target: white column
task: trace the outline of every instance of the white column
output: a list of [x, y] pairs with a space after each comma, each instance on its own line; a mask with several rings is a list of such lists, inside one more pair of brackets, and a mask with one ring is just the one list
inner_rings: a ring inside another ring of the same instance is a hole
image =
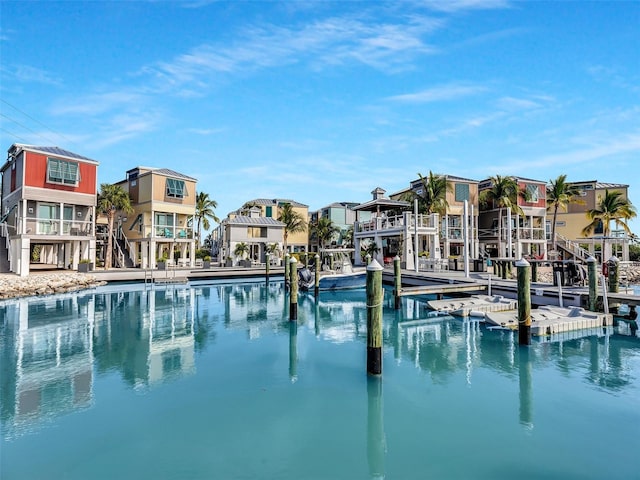
[[417, 197], [414, 201], [414, 262], [415, 273], [419, 271], [419, 250], [418, 227], [418, 200]]
[[469, 277], [469, 225], [468, 204], [468, 200], [464, 200], [463, 209], [463, 251], [464, 269], [465, 277]]

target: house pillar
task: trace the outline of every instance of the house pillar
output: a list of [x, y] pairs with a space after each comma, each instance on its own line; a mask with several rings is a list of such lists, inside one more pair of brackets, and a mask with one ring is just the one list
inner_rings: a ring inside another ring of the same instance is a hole
[[11, 241], [11, 259], [12, 257], [11, 267], [14, 272], [21, 277], [25, 277], [29, 275], [30, 265], [30, 238], [21, 238], [19, 237]]

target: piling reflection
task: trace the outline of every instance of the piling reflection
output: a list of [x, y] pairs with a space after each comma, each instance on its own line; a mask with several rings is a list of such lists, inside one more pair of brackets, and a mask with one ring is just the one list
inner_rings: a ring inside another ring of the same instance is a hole
[[383, 410], [383, 380], [381, 376], [367, 376], [367, 396], [368, 400], [367, 419], [367, 458], [370, 477], [373, 479], [381, 479], [385, 477], [385, 465], [386, 441], [384, 430]]
[[528, 430], [533, 429], [533, 399], [532, 372], [533, 368], [530, 356], [530, 346], [519, 346], [518, 351], [519, 377], [519, 416], [521, 425]]
[[289, 376], [292, 383], [295, 383], [297, 380], [297, 334], [298, 326], [296, 321], [290, 321], [289, 324]]

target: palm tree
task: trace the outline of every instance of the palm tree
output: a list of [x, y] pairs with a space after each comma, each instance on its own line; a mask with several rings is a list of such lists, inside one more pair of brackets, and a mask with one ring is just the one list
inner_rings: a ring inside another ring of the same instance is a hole
[[306, 221], [300, 213], [294, 210], [290, 203], [284, 203], [281, 207], [278, 219], [280, 222], [284, 223], [283, 246], [285, 254], [288, 252], [287, 242], [289, 233], [300, 233], [305, 231], [307, 227]]
[[361, 246], [361, 251], [365, 253], [364, 254], [363, 256], [361, 252], [361, 256], [365, 257], [367, 254], [371, 256], [371, 258], [375, 258], [376, 254], [380, 251], [380, 249], [378, 245], [375, 241], [371, 240], [370, 240], [363, 246]]
[[626, 221], [636, 217], [636, 209], [627, 198], [624, 197], [622, 192], [618, 191], [610, 191], [606, 188], [604, 197], [599, 197], [599, 202], [595, 208], [587, 211], [586, 214], [590, 222], [582, 231], [583, 236], [589, 236], [598, 227], [602, 224], [603, 234], [603, 242], [602, 249], [603, 261], [605, 261], [605, 240], [610, 234], [610, 222], [614, 221], [616, 226], [620, 226], [624, 229], [626, 233], [631, 234], [631, 231]]
[[328, 243], [337, 235], [340, 233], [340, 228], [336, 225], [333, 222], [330, 218], [326, 217], [320, 217], [317, 221], [312, 223], [310, 226], [310, 233], [315, 235], [317, 239], [318, 248], [324, 247]]
[[550, 180], [546, 188], [546, 197], [547, 211], [553, 211], [551, 238], [552, 238], [552, 249], [556, 251], [556, 226], [558, 210], [560, 209], [567, 211], [569, 203], [577, 203], [584, 204], [583, 200], [579, 198], [581, 190], [576, 186], [566, 182], [566, 175], [563, 174], [558, 176], [555, 180]]
[[128, 214], [130, 214], [134, 211], [129, 194], [118, 185], [114, 185], [103, 183], [100, 187], [100, 191], [98, 195], [97, 204], [97, 208], [98, 212], [106, 215], [108, 223], [107, 250], [106, 251], [104, 268], [108, 269], [112, 266], [113, 232], [115, 216], [118, 211]]
[[446, 212], [448, 207], [448, 203], [446, 199], [446, 194], [453, 191], [453, 187], [444, 175], [435, 175], [430, 171], [428, 177], [424, 178], [419, 172], [418, 175], [422, 184], [422, 193], [418, 194], [414, 193], [418, 200], [419, 211], [428, 215], [434, 213], [438, 213], [443, 216]]
[[503, 209], [509, 209], [512, 213], [523, 214], [522, 209], [518, 206], [517, 201], [518, 197], [521, 193], [518, 188], [517, 182], [513, 177], [496, 175], [490, 178], [491, 182], [491, 188], [482, 191], [479, 198], [480, 202], [486, 205], [491, 202], [494, 208], [499, 207], [499, 217], [498, 221], [499, 237], [502, 238], [502, 225]]
[[218, 206], [216, 200], [210, 199], [209, 194], [202, 192], [198, 192], [196, 200], [196, 210], [194, 216], [196, 220], [197, 230], [197, 246], [200, 247], [201, 235], [201, 228], [208, 230], [210, 226], [209, 218], [217, 223], [221, 222], [213, 210]]
[[244, 242], [240, 242], [236, 244], [234, 251], [234, 255], [243, 259], [248, 252], [249, 250], [249, 246]]

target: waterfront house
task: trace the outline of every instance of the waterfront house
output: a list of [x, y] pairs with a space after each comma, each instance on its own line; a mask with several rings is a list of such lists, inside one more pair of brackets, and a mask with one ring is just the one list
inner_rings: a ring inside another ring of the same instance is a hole
[[[632, 238], [622, 229], [617, 229], [615, 225], [611, 226], [610, 236], [604, 238], [604, 227], [601, 223], [590, 235], [586, 236], [581, 232], [590, 222], [586, 215], [589, 210], [596, 209], [607, 191], [612, 192], [620, 192], [623, 199], [628, 199], [628, 185], [623, 184], [602, 182], [596, 180], [568, 182], [570, 186], [578, 187], [581, 202], [573, 202], [569, 203], [566, 211], [559, 208], [556, 221], [556, 247], [559, 253], [570, 255], [583, 259], [590, 255], [601, 257], [602, 246], [605, 245], [605, 260], [609, 259], [614, 252], [623, 261], [629, 261], [629, 244]], [[549, 222], [553, 221], [552, 214], [549, 214]]]
[[[464, 253], [464, 243], [465, 233], [464, 229], [465, 207], [466, 202], [466, 209], [469, 245], [469, 258], [479, 258], [478, 226], [479, 204], [478, 187], [479, 181], [450, 175], [442, 175], [450, 186], [445, 195], [447, 205], [440, 219], [439, 232], [440, 245], [443, 258], [462, 257]], [[391, 195], [390, 198], [398, 200], [413, 197], [422, 196], [424, 185], [421, 179], [412, 180], [409, 187]]]
[[[353, 208], [360, 204], [356, 202], [334, 202], [314, 212], [310, 213], [310, 224], [317, 222], [321, 218], [328, 218], [340, 231], [331, 242], [331, 247], [344, 247], [351, 246], [352, 238], [348, 238], [348, 231], [353, 228], [356, 221], [369, 221], [371, 218], [371, 212], [365, 211], [356, 212]], [[309, 232], [309, 251], [317, 251], [318, 247], [318, 241], [315, 235]]]
[[114, 257], [120, 267], [156, 268], [159, 260], [169, 265], [194, 267], [195, 262], [195, 238], [193, 224], [196, 206], [196, 179], [166, 168], [152, 168], [139, 166], [126, 172], [126, 179], [116, 184], [129, 194], [134, 212], [127, 215], [118, 212], [114, 226], [115, 231], [109, 233], [115, 237], [114, 246]]
[[[262, 215], [263, 210], [259, 206], [255, 205], [239, 211], [230, 213], [217, 228], [216, 238], [218, 242], [214, 247], [219, 261], [228, 266], [256, 263], [265, 263], [267, 250], [271, 246], [275, 245], [276, 249], [271, 254], [270, 262], [278, 265], [283, 246], [283, 240], [284, 224], [271, 216], [267, 217]], [[240, 255], [236, 255], [236, 246], [242, 243], [246, 245], [247, 251]]]
[[411, 212], [411, 203], [404, 201], [391, 199], [385, 195], [385, 190], [379, 187], [371, 191], [373, 199], [353, 207], [356, 212], [370, 212], [371, 218], [366, 221], [356, 221], [354, 228], [355, 263], [359, 265], [366, 262], [362, 257], [362, 252], [367, 246], [375, 244], [376, 250], [373, 256], [379, 263], [389, 265], [395, 256], [399, 256], [404, 267], [408, 269], [415, 269], [419, 266], [420, 258], [416, 264], [417, 254], [421, 254], [424, 265], [422, 269], [433, 270], [441, 268], [443, 264], [441, 257], [439, 237], [439, 214], [416, 214]]
[[0, 271], [13, 272], [21, 276], [28, 275], [32, 264], [51, 268], [77, 269], [81, 260], [92, 262], [95, 257], [96, 242], [95, 229], [98, 161], [55, 147], [14, 144], [9, 148], [7, 160], [0, 169], [2, 176], [2, 194], [0, 216]]
[[[490, 200], [484, 203], [480, 202], [480, 211], [478, 221], [478, 236], [480, 251], [492, 257], [517, 259], [526, 256], [539, 259], [546, 258], [547, 252], [546, 217], [546, 182], [537, 180], [517, 177], [511, 177], [516, 182], [518, 189], [515, 202], [519, 208], [502, 208], [494, 201]], [[479, 197], [482, 197], [482, 192], [493, 188], [493, 180], [489, 178], [480, 182], [478, 186]]]

